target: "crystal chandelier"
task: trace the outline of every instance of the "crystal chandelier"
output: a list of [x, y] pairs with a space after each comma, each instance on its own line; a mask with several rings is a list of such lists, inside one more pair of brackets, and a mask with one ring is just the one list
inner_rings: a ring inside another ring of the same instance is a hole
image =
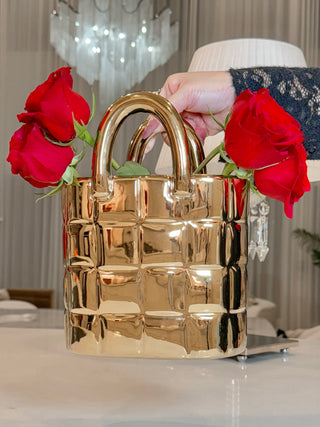
[[101, 106], [105, 107], [145, 78], [149, 72], [166, 62], [178, 48], [179, 38], [179, 26], [178, 22], [171, 24], [171, 10], [167, 7], [158, 14], [154, 14], [154, 0], [59, 0], [50, 17], [50, 42], [54, 47], [61, 58], [76, 69], [77, 73], [91, 85], [99, 80], [99, 99]]

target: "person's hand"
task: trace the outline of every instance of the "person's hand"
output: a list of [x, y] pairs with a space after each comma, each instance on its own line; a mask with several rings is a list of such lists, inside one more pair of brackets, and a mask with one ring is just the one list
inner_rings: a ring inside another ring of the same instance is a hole
[[[218, 133], [221, 129], [218, 124], [214, 121], [209, 112], [209, 109], [219, 122], [224, 123], [225, 119], [231, 108], [235, 99], [235, 90], [232, 82], [232, 78], [229, 72], [220, 71], [218, 72], [190, 72], [174, 74], [168, 77], [164, 85], [160, 91], [160, 95], [168, 99], [185, 120], [194, 128], [199, 138], [203, 142], [206, 136]], [[156, 118], [152, 118], [149, 123], [144, 132], [143, 137], [146, 138], [153, 132], [159, 133], [165, 131]], [[146, 152], [153, 148], [148, 146]]]

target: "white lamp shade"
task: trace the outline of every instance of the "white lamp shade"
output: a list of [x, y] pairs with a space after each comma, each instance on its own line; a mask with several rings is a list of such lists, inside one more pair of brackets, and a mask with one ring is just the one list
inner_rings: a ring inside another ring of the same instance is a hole
[[196, 50], [191, 61], [188, 71], [224, 71], [233, 68], [242, 68], [260, 66], [276, 66], [299, 67], [304, 67], [307, 65], [302, 51], [297, 46], [281, 41], [265, 39], [232, 39], [208, 44], [203, 46]]

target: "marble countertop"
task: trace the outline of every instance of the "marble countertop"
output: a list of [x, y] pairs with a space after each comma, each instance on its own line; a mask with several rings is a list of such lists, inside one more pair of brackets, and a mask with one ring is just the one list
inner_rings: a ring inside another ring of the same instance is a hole
[[64, 329], [64, 311], [60, 309], [37, 308], [32, 310], [20, 309], [0, 309], [0, 327], [17, 328], [34, 328], [57, 329]]
[[103, 358], [74, 355], [65, 349], [64, 331], [60, 329], [9, 328], [2, 326], [0, 330], [0, 425], [11, 427], [68, 426], [163, 427], [248, 426], [320, 427], [320, 342], [315, 340], [301, 340], [298, 347], [291, 348], [286, 355], [276, 353], [250, 358], [245, 362], [238, 362], [233, 359], [209, 360], [170, 360]]

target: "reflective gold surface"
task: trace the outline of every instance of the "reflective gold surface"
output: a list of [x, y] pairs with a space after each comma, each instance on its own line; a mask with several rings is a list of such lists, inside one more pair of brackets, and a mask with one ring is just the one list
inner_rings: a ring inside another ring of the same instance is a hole
[[137, 112], [149, 112], [156, 116], [163, 125], [168, 136], [171, 146], [173, 161], [173, 173], [175, 177], [175, 190], [181, 194], [189, 193], [190, 171], [189, 152], [187, 136], [183, 123], [180, 116], [172, 105], [164, 98], [159, 95], [149, 92], [142, 91], [126, 95], [118, 99], [109, 108], [102, 120], [99, 127], [97, 140], [95, 146], [93, 176], [93, 186], [96, 197], [102, 197], [110, 191], [110, 183], [108, 179], [111, 171], [112, 153], [116, 136], [121, 125], [124, 119], [130, 115]]
[[[127, 156], [128, 160], [137, 161], [135, 162], [141, 163], [142, 162], [145, 150], [150, 140], [157, 136], [154, 132], [145, 139], [143, 138], [143, 134], [149, 122], [147, 119], [145, 122], [141, 124], [135, 133], [130, 143], [128, 150]], [[184, 120], [183, 123], [185, 129], [189, 144], [189, 159], [191, 167], [191, 170], [195, 170], [200, 163], [204, 160], [205, 156], [202, 144], [201, 143], [193, 128]], [[204, 167], [202, 172], [206, 173], [206, 167]]]
[[158, 176], [135, 178], [114, 178], [114, 194], [108, 201], [91, 200], [89, 190], [91, 180], [82, 180], [79, 187], [64, 187], [63, 194], [65, 241], [65, 303], [68, 346], [75, 352], [87, 354], [150, 357], [222, 357], [238, 354], [244, 350], [246, 342], [247, 224], [246, 220], [247, 202], [237, 198], [236, 186], [242, 186], [242, 181], [210, 176], [192, 176], [193, 196], [188, 200], [176, 198], [170, 193], [173, 178]]
[[[75, 353], [111, 356], [173, 358], [215, 358], [233, 356], [243, 352], [246, 346], [247, 230], [247, 198], [243, 196], [245, 181], [206, 175], [190, 175], [189, 166], [184, 169], [178, 161], [178, 177], [187, 179], [187, 196], [181, 197], [177, 176], [153, 176], [129, 178], [111, 177], [110, 172], [101, 174], [102, 180], [80, 179], [79, 186], [63, 187], [63, 194], [65, 286], [65, 317], [67, 345]], [[178, 132], [171, 144], [186, 150], [184, 135]], [[108, 182], [109, 191], [102, 192], [102, 182]]]

